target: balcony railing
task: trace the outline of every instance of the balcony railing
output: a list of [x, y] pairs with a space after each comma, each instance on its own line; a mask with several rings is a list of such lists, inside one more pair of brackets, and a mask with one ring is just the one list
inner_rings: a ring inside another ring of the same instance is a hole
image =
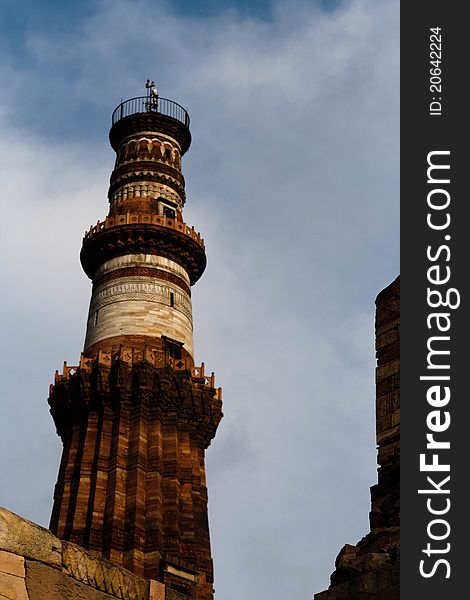
[[140, 224], [157, 225], [173, 229], [181, 232], [187, 235], [197, 242], [204, 249], [204, 240], [198, 232], [194, 230], [194, 227], [190, 227], [186, 224], [173, 218], [151, 213], [132, 213], [128, 212], [124, 214], [110, 216], [106, 217], [105, 221], [98, 221], [96, 225], [91, 226], [89, 230], [85, 232], [84, 240], [87, 240], [96, 234], [105, 229], [126, 225], [135, 225]]
[[112, 123], [113, 125], [123, 118], [136, 114], [155, 113], [161, 114], [173, 118], [177, 120], [189, 128], [190, 119], [187, 111], [179, 104], [171, 100], [157, 96], [140, 96], [124, 101], [115, 109], [112, 115]]
[[80, 364], [75, 366], [69, 365], [64, 360], [62, 374], [57, 370], [55, 371], [54, 384], [65, 382], [75, 375], [79, 370], [90, 372], [95, 365], [109, 367], [116, 361], [120, 360], [131, 366], [139, 362], [146, 361], [150, 362], [155, 368], [161, 368], [166, 365], [171, 366], [175, 371], [189, 370], [191, 374], [192, 379], [196, 382], [215, 389], [215, 399], [222, 400], [222, 388], [215, 388], [215, 376], [213, 371], [210, 376], [205, 373], [205, 366], [203, 361], [200, 366], [193, 366], [187, 359], [184, 361], [177, 361], [169, 357], [168, 353], [162, 354], [160, 350], [149, 347], [142, 349], [138, 349], [127, 347], [121, 347], [116, 351], [106, 351], [99, 350], [98, 355], [94, 358], [85, 357], [82, 352], [80, 359]]

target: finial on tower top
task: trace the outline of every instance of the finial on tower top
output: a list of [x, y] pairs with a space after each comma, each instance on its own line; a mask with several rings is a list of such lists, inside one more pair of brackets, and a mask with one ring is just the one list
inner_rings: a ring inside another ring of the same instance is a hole
[[147, 90], [147, 99], [146, 108], [148, 112], [158, 111], [158, 91], [155, 83], [153, 80], [147, 79], [145, 86]]
[[147, 90], [147, 95], [152, 96], [158, 96], [158, 92], [154, 81], [150, 81], [150, 79], [147, 79], [145, 86]]
[[[189, 147], [191, 139], [189, 129], [190, 120], [187, 111], [180, 105], [172, 100], [160, 97], [154, 80], [147, 79], [145, 83], [146, 94], [123, 101], [117, 106], [112, 115], [112, 127], [110, 133], [111, 146], [117, 151], [119, 145], [126, 136], [135, 133], [135, 127], [141, 127], [140, 131], [152, 131], [156, 127], [164, 127], [166, 131], [169, 127], [173, 132], [165, 134], [176, 136], [181, 148], [181, 154], [185, 153]], [[185, 127], [186, 131], [181, 130], [180, 126], [172, 121], [177, 121]], [[121, 121], [125, 121], [126, 125], [121, 124], [116, 130], [115, 126]], [[147, 115], [147, 123], [142, 120], [143, 115]], [[173, 131], [174, 127], [178, 127], [178, 131]], [[131, 116], [136, 118], [127, 120]]]

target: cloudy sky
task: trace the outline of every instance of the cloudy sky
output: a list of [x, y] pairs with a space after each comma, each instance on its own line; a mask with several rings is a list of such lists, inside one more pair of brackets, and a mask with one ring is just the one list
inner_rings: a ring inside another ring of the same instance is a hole
[[155, 78], [161, 94], [189, 108], [194, 142], [183, 164], [187, 185], [186, 221], [204, 234], [208, 256], [207, 272], [193, 290], [196, 358], [216, 373], [217, 384], [223, 386], [225, 416], [207, 456], [211, 532], [218, 600], [305, 599], [327, 587], [336, 554], [345, 543], [356, 543], [368, 530], [369, 488], [376, 480], [374, 425], [374, 298], [398, 273], [398, 0], [293, 1], [179, 0], [2, 0], [0, 11], [0, 153], [2, 330], [0, 428], [0, 504], [47, 527], [61, 450], [47, 406], [48, 386], [64, 360], [76, 365], [83, 343], [91, 287], [78, 261], [83, 231], [107, 213], [107, 184], [115, 157], [107, 139], [111, 113], [121, 99], [141, 95], [146, 78]]

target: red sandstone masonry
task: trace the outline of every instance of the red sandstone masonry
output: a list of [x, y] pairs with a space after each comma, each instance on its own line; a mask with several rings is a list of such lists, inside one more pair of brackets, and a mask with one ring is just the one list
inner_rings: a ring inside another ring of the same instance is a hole
[[[205, 600], [211, 599], [213, 578], [207, 515], [207, 491], [205, 487], [204, 450], [210, 443], [222, 415], [219, 393], [211, 386], [214, 377], [206, 378], [201, 369], [175, 371], [169, 367], [158, 368], [148, 361], [127, 363], [120, 359], [122, 351], [114, 356], [112, 363], [84, 360], [81, 367], [65, 368], [63, 376], [58, 375], [50, 396], [51, 409], [59, 434], [63, 436], [65, 461], [72, 460], [69, 470], [70, 488], [59, 480], [55, 500], [54, 514], [60, 517], [51, 524], [52, 530], [63, 531], [63, 537], [85, 546], [142, 576], [149, 578], [161, 577], [161, 570], [166, 564], [175, 565], [188, 572], [199, 574], [194, 599]], [[163, 583], [172, 584], [174, 577], [163, 575]], [[81, 435], [68, 436], [70, 426]]]

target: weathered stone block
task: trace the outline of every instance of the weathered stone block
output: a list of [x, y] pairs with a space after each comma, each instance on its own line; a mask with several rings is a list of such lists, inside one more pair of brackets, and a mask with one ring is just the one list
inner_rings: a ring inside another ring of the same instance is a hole
[[[377, 444], [380, 446], [386, 443], [390, 439], [395, 438], [400, 434], [399, 421], [394, 427], [390, 427], [384, 430], [377, 430]], [[380, 448], [379, 453], [382, 452]]]
[[373, 594], [390, 587], [391, 583], [390, 567], [386, 567], [378, 570], [371, 571], [352, 580], [351, 579], [350, 585], [351, 595], [358, 593], [364, 593]]
[[314, 596], [314, 600], [346, 600], [350, 598], [350, 589], [349, 582], [345, 582], [331, 587], [329, 589], [321, 593]]
[[376, 372], [376, 382], [379, 382], [395, 374], [399, 373], [400, 369], [400, 363], [399, 359], [395, 359], [388, 362], [381, 366], [377, 367]]
[[390, 344], [397, 341], [399, 333], [397, 326], [391, 329], [383, 332], [382, 334], [377, 336], [376, 343], [376, 348], [378, 349], [383, 348]]
[[53, 535], [50, 531], [22, 518], [6, 509], [0, 507], [0, 548], [8, 552], [36, 560], [57, 567], [61, 567], [62, 563], [61, 546], [60, 540]]
[[390, 565], [390, 558], [388, 553], [382, 552], [369, 552], [359, 557], [356, 563], [358, 570], [364, 573], [385, 568], [388, 569]]
[[[0, 572], [24, 578], [25, 574], [24, 563], [24, 558], [15, 554], [14, 554], [0, 550]], [[1, 587], [0, 590], [1, 593]]]
[[24, 578], [0, 572], [0, 600], [6, 599], [7, 600], [29, 600], [25, 584]]
[[392, 412], [399, 409], [400, 405], [400, 395], [399, 390], [394, 390], [389, 393], [378, 398], [376, 404], [376, 417], [379, 418], [383, 416], [388, 413]]
[[78, 581], [62, 572], [43, 564], [28, 560], [26, 563], [26, 585], [29, 597], [29, 600], [62, 600], [66, 599], [75, 600], [110, 600], [120, 596], [113, 596], [95, 589]]
[[165, 585], [161, 583], [154, 580], [150, 580], [149, 585], [150, 583], [149, 596], [149, 600], [165, 600]]
[[376, 357], [378, 360], [379, 364], [399, 357], [399, 352], [400, 348], [399, 344], [399, 340], [376, 349]]
[[148, 600], [148, 582], [144, 579], [135, 575], [129, 571], [103, 558], [86, 551], [71, 543], [63, 542], [63, 564], [65, 571], [77, 580], [100, 591], [125, 600]]
[[347, 567], [355, 563], [358, 551], [357, 546], [353, 546], [347, 543], [341, 550], [336, 559], [335, 564], [336, 570], [340, 567]]

